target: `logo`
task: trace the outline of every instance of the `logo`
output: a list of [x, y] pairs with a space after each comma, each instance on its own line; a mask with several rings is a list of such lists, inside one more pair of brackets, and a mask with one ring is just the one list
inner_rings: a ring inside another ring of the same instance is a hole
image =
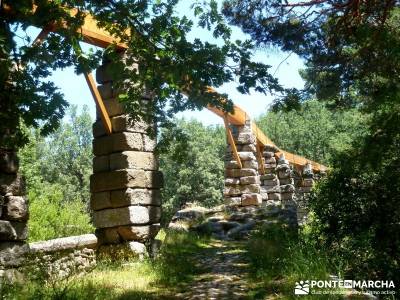
[[300, 281], [295, 283], [295, 292], [294, 290], [295, 295], [305, 295], [309, 294], [309, 281], [307, 280], [305, 281]]

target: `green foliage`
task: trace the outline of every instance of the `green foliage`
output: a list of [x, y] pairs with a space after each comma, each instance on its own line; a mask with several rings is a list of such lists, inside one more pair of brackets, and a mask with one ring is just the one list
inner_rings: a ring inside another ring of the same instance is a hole
[[165, 223], [185, 202], [196, 202], [203, 206], [210, 207], [222, 203], [223, 176], [224, 168], [223, 157], [225, 152], [226, 146], [224, 129], [220, 127], [204, 127], [200, 122], [192, 120], [191, 121], [177, 120], [177, 126], [168, 130], [163, 132], [163, 136], [170, 140], [171, 142], [160, 155], [160, 168], [164, 175], [164, 188], [162, 193], [163, 203], [163, 216]]
[[[196, 38], [191, 42], [188, 37], [195, 23], [185, 16], [179, 16], [176, 10], [177, 0], [151, 1], [34, 1], [39, 8], [33, 13], [31, 1], [2, 1], [1, 11], [7, 5], [13, 12], [0, 13], [0, 97], [0, 116], [3, 121], [0, 125], [0, 145], [9, 147], [21, 145], [26, 141], [19, 126], [20, 122], [37, 128], [42, 122], [42, 134], [48, 133], [58, 126], [67, 104], [63, 96], [52, 83], [46, 81], [54, 70], [71, 66], [75, 67], [77, 73], [87, 72], [97, 67], [103, 54], [108, 59], [113, 61], [110, 71], [115, 78], [115, 88], [124, 92], [119, 97], [136, 120], [140, 117], [150, 120], [155, 117], [161, 125], [168, 124], [173, 113], [189, 109], [199, 109], [209, 105], [221, 107], [227, 110], [232, 109], [232, 101], [222, 101], [220, 95], [207, 90], [208, 86], [218, 87], [237, 78], [238, 90], [243, 93], [248, 93], [252, 89], [262, 92], [281, 89], [275, 78], [268, 73], [270, 66], [251, 61], [255, 45], [250, 41], [231, 41], [229, 30], [217, 8], [217, 2], [212, 1], [211, 9], [202, 8], [202, 4], [194, 3], [194, 13], [197, 17], [199, 26], [211, 31], [214, 37], [223, 41], [213, 44]], [[106, 29], [117, 39], [129, 47], [122, 59], [114, 44], [110, 45], [103, 51], [98, 50], [83, 54], [78, 43], [82, 40], [81, 31], [77, 29], [82, 25], [86, 13], [91, 13], [102, 29]], [[28, 26], [33, 25], [41, 29], [59, 23], [63, 24], [41, 44], [31, 45], [31, 39], [25, 34]], [[150, 90], [154, 96], [154, 101], [143, 103], [142, 98]], [[72, 15], [64, 8], [73, 8], [78, 10], [77, 15]], [[139, 64], [139, 73], [131, 66], [135, 64]], [[181, 91], [186, 91], [187, 99], [182, 96]]]
[[[281, 224], [277, 224], [260, 228], [252, 234], [247, 245], [251, 274], [255, 283], [253, 294], [254, 299], [260, 299], [270, 294], [278, 294], [286, 299], [294, 297], [293, 292], [296, 281], [315, 279], [322, 280], [326, 280], [330, 274], [339, 274], [338, 268], [331, 264], [328, 253], [316, 243], [311, 238], [306, 228], [298, 234], [296, 230], [288, 228]], [[323, 295], [320, 299], [339, 299], [340, 297], [333, 295]], [[315, 300], [315, 294], [313, 296], [310, 298]], [[309, 299], [307, 295], [305, 299]]]
[[29, 232], [29, 242], [45, 240], [61, 237], [83, 234], [93, 232], [94, 228], [91, 224], [90, 216], [87, 212], [87, 205], [78, 199], [66, 201], [63, 196], [63, 186], [58, 184], [41, 183], [41, 184], [29, 189], [28, 197], [29, 201], [30, 217], [28, 224]]
[[133, 259], [123, 265], [118, 260], [111, 263], [99, 261], [95, 269], [87, 274], [72, 276], [61, 280], [55, 278], [45, 281], [40, 279], [30, 280], [23, 284], [16, 283], [12, 285], [4, 284], [0, 286], [0, 294], [6, 299], [46, 299], [50, 300], [63, 299], [152, 299], [176, 299], [175, 295], [190, 283], [192, 278], [203, 268], [194, 264], [194, 255], [205, 248], [208, 240], [190, 233], [168, 232], [159, 254], [154, 260], [147, 259], [140, 261]]
[[366, 134], [365, 122], [368, 118], [356, 109], [335, 111], [333, 112], [328, 109], [325, 104], [314, 100], [310, 100], [300, 105], [300, 110], [268, 112], [260, 117], [256, 122], [259, 126], [273, 142], [286, 151], [290, 151], [326, 165], [330, 164], [335, 154], [349, 149], [353, 140], [357, 137]]
[[62, 124], [60, 128], [48, 137], [44, 139], [37, 130], [30, 132], [30, 142], [20, 151], [21, 171], [26, 177], [30, 210], [29, 230], [30, 234], [30, 241], [44, 240], [59, 237], [87, 233], [93, 230], [88, 212], [87, 206], [90, 195], [89, 190], [89, 177], [92, 172], [91, 163], [92, 158], [91, 149], [91, 119], [86, 107], [79, 116], [76, 107], [71, 107], [69, 114], [70, 120]]
[[318, 1], [300, 2], [287, 6], [281, 1], [241, 1], [226, 1], [224, 12], [231, 22], [240, 26], [261, 45], [276, 46], [284, 50], [292, 51], [304, 59], [306, 67], [301, 74], [306, 81], [304, 90], [295, 92], [291, 90], [290, 97], [278, 99], [277, 107], [285, 109], [306, 99], [315, 98], [326, 103], [333, 110], [356, 108], [368, 117], [363, 123], [366, 133], [351, 143], [351, 147], [346, 147], [329, 158], [333, 167], [328, 177], [319, 186], [311, 202], [316, 218], [314, 226], [316, 236], [334, 257], [340, 257], [345, 263], [347, 274], [362, 279], [367, 273], [369, 278], [382, 279], [399, 279], [399, 230], [400, 208], [398, 204], [400, 185], [399, 153], [400, 87], [398, 78], [392, 75], [400, 71], [400, 1], [349, 1], [336, 5], [335, 1]]
[[326, 179], [319, 184], [311, 201], [311, 206], [315, 213], [317, 218], [315, 222], [316, 234], [322, 243], [331, 249], [333, 253], [342, 258], [346, 266], [347, 273], [353, 275], [353, 278], [363, 278], [368, 273], [370, 278], [381, 279], [390, 279], [399, 282], [400, 246], [400, 228], [399, 224], [400, 214], [399, 202], [400, 172], [400, 159], [399, 155], [400, 137], [396, 124], [400, 121], [400, 106], [397, 104], [384, 112], [380, 112], [386, 126], [381, 128], [373, 135], [358, 142], [358, 146], [338, 157], [334, 163], [335, 167]]

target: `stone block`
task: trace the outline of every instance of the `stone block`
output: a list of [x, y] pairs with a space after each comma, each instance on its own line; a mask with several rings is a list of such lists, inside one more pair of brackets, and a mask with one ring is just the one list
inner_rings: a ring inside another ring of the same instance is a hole
[[105, 155], [101, 156], [97, 156], [93, 157], [93, 165], [92, 163], [93, 169], [93, 173], [105, 172], [110, 170], [110, 164], [109, 157], [108, 155]]
[[268, 180], [273, 180], [277, 179], [277, 175], [275, 174], [269, 173], [271, 174], [268, 174], [260, 175], [260, 179], [261, 181]]
[[253, 133], [249, 132], [241, 132], [243, 133], [239, 133], [235, 140], [236, 143], [239, 144], [254, 144], [256, 141], [255, 135]]
[[156, 189], [133, 189], [129, 188], [127, 189], [111, 191], [111, 203], [112, 207], [120, 207], [134, 205], [146, 205], [161, 206], [161, 197], [160, 190]]
[[163, 180], [162, 173], [158, 171], [149, 171], [130, 169], [120, 170], [115, 171], [92, 174], [90, 180], [90, 188], [91, 192], [97, 192], [122, 189], [131, 187], [132, 188], [161, 188], [163, 184]]
[[27, 239], [28, 235], [28, 231], [27, 224], [24, 222], [14, 222], [2, 220], [0, 220], [0, 241], [13, 241], [17, 240], [22, 241]]
[[266, 160], [272, 158], [276, 158], [274, 157], [275, 153], [274, 152], [266, 151], [265, 152], [264, 150], [263, 155]]
[[138, 151], [143, 151], [144, 148], [142, 134], [138, 133], [129, 133], [126, 132], [122, 133], [117, 133], [102, 137], [93, 139], [93, 151], [94, 155], [99, 156], [109, 154], [114, 152], [118, 152], [131, 150]]
[[153, 152], [156, 148], [157, 143], [155, 139], [147, 135], [143, 135], [143, 149], [144, 151]]
[[240, 206], [241, 204], [241, 197], [225, 197], [224, 200], [224, 204], [230, 206]]
[[149, 129], [150, 129], [150, 125], [144, 121], [134, 121], [127, 115], [122, 115], [114, 117], [111, 120], [113, 131], [114, 132], [124, 132], [122, 131], [133, 132], [142, 133], [146, 134]]
[[276, 168], [264, 168], [265, 173], [266, 175], [271, 174], [276, 174]]
[[[82, 234], [84, 235], [73, 236], [58, 238], [50, 240], [31, 243], [29, 244], [30, 252], [33, 253], [38, 253], [59, 252], [64, 250], [77, 249], [85, 249], [87, 250], [96, 248], [98, 241], [97, 237], [93, 234]], [[91, 250], [88, 252], [92, 252]]]
[[296, 190], [295, 189], [294, 185], [288, 184], [286, 185], [282, 185], [280, 186], [281, 192], [282, 193], [292, 193]]
[[13, 151], [0, 151], [0, 172], [13, 174], [18, 172], [19, 165], [19, 161], [17, 155], [17, 153]]
[[272, 156], [272, 157], [265, 158], [265, 163], [268, 164], [275, 164], [275, 168], [276, 166], [276, 161], [275, 157]]
[[305, 178], [304, 180], [303, 178], [302, 185], [304, 187], [312, 187], [314, 184], [314, 180], [311, 178]]
[[96, 228], [103, 228], [120, 226], [125, 225], [142, 225], [150, 223], [159, 223], [161, 215], [161, 211], [160, 207], [150, 206], [151, 207], [139, 206], [129, 206], [127, 207], [108, 209], [93, 212], [93, 222]]
[[110, 195], [111, 192], [110, 191], [106, 191], [104, 192], [92, 193], [91, 195], [90, 206], [92, 210], [99, 210], [112, 207]]
[[111, 82], [110, 82], [99, 85], [97, 86], [98, 90], [103, 100], [103, 101], [111, 98], [115, 98], [118, 96], [118, 92], [117, 90], [113, 88], [113, 86]]
[[226, 169], [225, 172], [225, 177], [237, 178], [240, 177], [251, 176], [255, 176], [257, 175], [257, 171], [254, 169], [243, 168], [241, 169]]
[[295, 196], [294, 197], [294, 193], [288, 192], [282, 192], [281, 195], [281, 200], [294, 200]]
[[276, 168], [277, 164], [276, 166], [276, 163], [265, 163], [264, 166], [264, 168], [268, 169], [272, 169]]
[[280, 180], [277, 178], [270, 180], [265, 180], [263, 181], [263, 185], [268, 186], [278, 186], [280, 184]]
[[241, 195], [242, 191], [241, 192], [240, 186], [225, 186], [223, 192], [223, 194], [225, 197]]
[[280, 193], [281, 191], [280, 186], [264, 186], [265, 192], [270, 193]]
[[256, 158], [253, 152], [238, 152], [238, 154], [242, 162], [243, 161], [256, 160]]
[[280, 179], [284, 179], [289, 178], [291, 177], [291, 173], [290, 169], [284, 168], [286, 169], [282, 169], [278, 170], [278, 176]]
[[154, 170], [158, 170], [158, 160], [154, 153], [152, 152], [129, 151], [125, 151], [120, 153], [114, 153], [110, 155], [110, 170], [129, 169], [135, 169]]
[[281, 198], [281, 197], [280, 193], [268, 193], [268, 199], [271, 200], [279, 200], [280, 202]]
[[144, 242], [148, 240], [153, 239], [157, 234], [160, 229], [160, 224], [150, 224], [152, 225], [138, 226], [122, 226], [118, 227], [118, 232], [122, 239], [126, 241], [139, 241]]
[[[120, 115], [126, 114], [124, 106], [117, 98], [110, 98], [108, 99], [103, 99], [103, 102], [109, 117], [114, 117]], [[96, 108], [96, 120], [100, 120], [101, 117], [100, 112], [98, 108]]]
[[250, 185], [246, 185], [240, 186], [241, 193], [243, 194], [260, 193], [260, 185], [256, 184], [248, 184]]
[[29, 215], [27, 201], [26, 202], [26, 197], [20, 196], [6, 196], [5, 199], [5, 205], [3, 213], [4, 213], [3, 218], [7, 220], [25, 221], [28, 219]]
[[242, 146], [240, 151], [249, 152], [251, 152], [256, 153], [257, 151], [256, 146], [253, 144], [246, 144]]
[[244, 176], [246, 177], [241, 177], [240, 180], [240, 184], [244, 185], [251, 184], [260, 184], [260, 181], [259, 176]]
[[239, 163], [235, 160], [232, 160], [225, 162], [225, 168], [228, 169], [238, 169], [240, 168]]
[[22, 196], [26, 194], [25, 183], [23, 177], [19, 174], [0, 174], [0, 194], [3, 195], [9, 194], [17, 196]]
[[280, 182], [280, 184], [284, 185], [291, 184], [289, 185], [294, 185], [294, 179], [292, 178], [283, 178], [279, 180]]
[[29, 245], [23, 242], [18, 242], [14, 241], [16, 242], [4, 242], [0, 243], [0, 270], [2, 266], [3, 267], [7, 268], [8, 267], [18, 267], [23, 265], [26, 259], [26, 255], [27, 255], [29, 251]]
[[268, 199], [268, 194], [265, 192], [263, 192], [262, 189], [260, 194], [262, 198], [262, 201], [267, 201]]
[[251, 193], [253, 194], [243, 194], [241, 197], [241, 204], [242, 206], [246, 206], [257, 205], [257, 206], [262, 204], [262, 197], [260, 194], [256, 193]]
[[95, 76], [97, 83], [102, 84], [110, 82], [114, 81], [113, 80], [113, 71], [109, 64], [104, 64], [106, 65], [101, 65], [96, 69]]
[[240, 178], [226, 178], [224, 182], [224, 183], [226, 186], [233, 185], [239, 185], [240, 183]]
[[254, 169], [258, 169], [258, 162], [255, 160], [251, 160], [247, 161], [244, 161], [242, 164], [243, 168]]

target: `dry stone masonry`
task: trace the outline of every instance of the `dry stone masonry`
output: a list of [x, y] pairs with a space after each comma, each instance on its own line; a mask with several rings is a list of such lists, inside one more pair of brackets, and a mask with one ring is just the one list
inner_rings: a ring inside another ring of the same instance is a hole
[[242, 169], [235, 159], [230, 144], [228, 146], [225, 157], [225, 185], [224, 192], [225, 204], [241, 206], [258, 205], [262, 204], [262, 197], [260, 193], [260, 179], [258, 171], [258, 164], [256, 156], [256, 139], [252, 132], [251, 121], [247, 120], [244, 126], [240, 126], [230, 125], [240, 159], [242, 164]]
[[[101, 244], [133, 243], [128, 248], [137, 248], [137, 243], [145, 243], [154, 238], [160, 227], [161, 208], [160, 197], [160, 189], [162, 185], [162, 175], [158, 170], [158, 160], [154, 152], [156, 140], [148, 134], [149, 127], [154, 125], [142, 121], [136, 122], [131, 121], [123, 106], [117, 99], [117, 95], [112, 86], [112, 79], [107, 73], [107, 65], [103, 65], [96, 73], [96, 78], [100, 86], [98, 87], [111, 120], [113, 132], [107, 136], [98, 112], [97, 120], [93, 125], [93, 152], [95, 156], [93, 160], [93, 174], [90, 181], [91, 195], [91, 207], [93, 211], [93, 221], [96, 228], [96, 233]], [[144, 97], [142, 101], [152, 101]]]
[[260, 174], [256, 150], [256, 138], [252, 131], [251, 125], [251, 121], [247, 120], [245, 126], [230, 126], [242, 165], [241, 169], [235, 159], [230, 145], [228, 143], [225, 159], [225, 181], [224, 196], [226, 205], [243, 207], [250, 206], [270, 206], [280, 208], [287, 222], [294, 224], [303, 224], [307, 218], [307, 199], [314, 183], [314, 175], [310, 164], [305, 165], [304, 170], [297, 171], [293, 168], [275, 145], [265, 145], [263, 151], [264, 174]]
[[23, 262], [28, 249], [26, 242], [28, 235], [27, 223], [29, 215], [24, 179], [18, 171], [19, 165], [16, 151], [9, 149], [0, 149], [0, 278], [6, 270], [10, 270], [18, 268]]

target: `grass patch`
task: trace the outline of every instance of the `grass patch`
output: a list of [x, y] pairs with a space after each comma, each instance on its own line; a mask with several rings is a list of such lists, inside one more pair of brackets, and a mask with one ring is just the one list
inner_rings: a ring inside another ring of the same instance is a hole
[[[286, 227], [280, 223], [275, 225], [261, 228], [253, 233], [247, 245], [250, 262], [250, 272], [254, 283], [251, 289], [250, 296], [255, 299], [263, 299], [267, 295], [275, 295], [273, 299], [296, 299], [294, 292], [295, 282], [303, 280], [324, 280], [328, 279], [329, 274], [338, 274], [337, 268], [331, 265], [329, 259], [323, 250], [318, 248], [308, 237], [305, 231], [299, 233]], [[340, 299], [340, 295], [321, 295], [320, 299]], [[319, 295], [311, 295], [309, 296], [302, 296], [302, 299], [318, 299]]]
[[175, 294], [179, 292], [190, 283], [195, 275], [202, 271], [202, 267], [195, 264], [195, 254], [207, 247], [208, 238], [195, 235], [191, 233], [161, 232], [159, 237], [164, 237], [164, 242], [159, 255], [154, 260], [146, 259], [141, 261], [135, 260], [124, 262], [117, 262], [101, 261], [93, 271], [87, 274], [74, 276], [61, 280], [54, 279], [45, 281], [41, 280], [31, 280], [22, 284], [2, 286], [0, 290], [0, 298], [20, 300], [25, 299], [106, 299], [173, 299]]

